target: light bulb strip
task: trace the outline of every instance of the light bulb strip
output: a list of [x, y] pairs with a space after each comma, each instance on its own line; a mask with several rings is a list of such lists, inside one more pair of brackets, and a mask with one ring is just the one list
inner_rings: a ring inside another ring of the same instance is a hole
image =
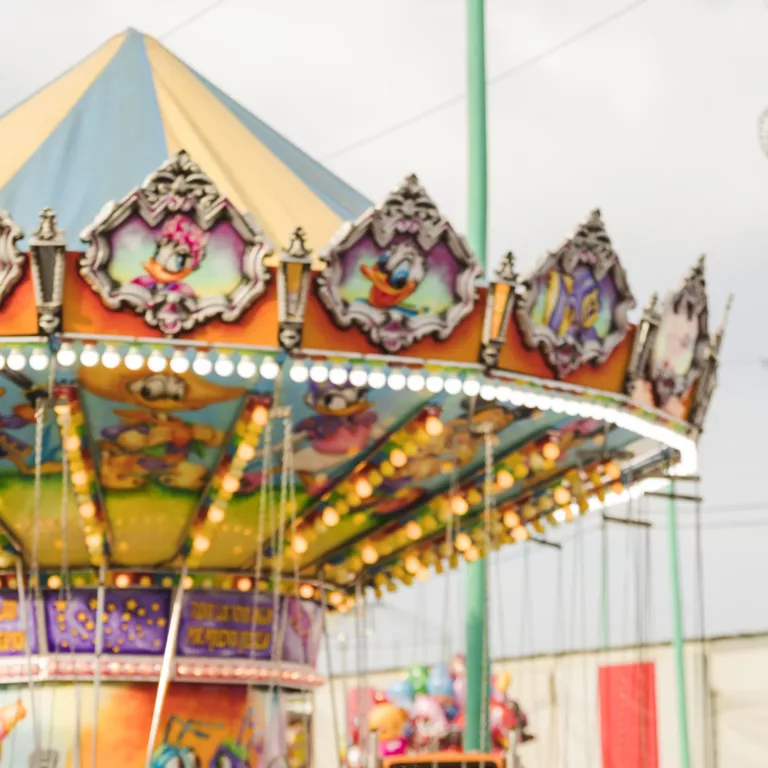
[[101, 565], [108, 553], [108, 529], [101, 505], [98, 488], [96, 467], [90, 454], [88, 443], [88, 431], [86, 427], [84, 415], [77, 393], [76, 387], [72, 385], [57, 385], [54, 390], [55, 403], [54, 409], [62, 443], [62, 449], [66, 452], [70, 476], [70, 483], [74, 493], [91, 564], [95, 566]]
[[259, 395], [249, 396], [231, 433], [228, 445], [202, 499], [195, 518], [190, 528], [184, 548], [184, 552], [189, 554], [189, 564], [194, 567], [210, 546], [210, 542], [216, 528], [224, 519], [229, 502], [239, 489], [243, 474], [249, 464], [253, 461], [263, 430], [267, 423], [272, 402], [271, 398]]

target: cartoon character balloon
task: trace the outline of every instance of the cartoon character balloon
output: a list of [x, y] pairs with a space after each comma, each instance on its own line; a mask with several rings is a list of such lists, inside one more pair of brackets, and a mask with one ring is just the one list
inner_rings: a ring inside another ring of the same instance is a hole
[[382, 757], [405, 754], [407, 746], [405, 735], [406, 726], [409, 720], [409, 713], [405, 710], [390, 702], [386, 702], [375, 705], [369, 716], [369, 729], [377, 734], [379, 754]]

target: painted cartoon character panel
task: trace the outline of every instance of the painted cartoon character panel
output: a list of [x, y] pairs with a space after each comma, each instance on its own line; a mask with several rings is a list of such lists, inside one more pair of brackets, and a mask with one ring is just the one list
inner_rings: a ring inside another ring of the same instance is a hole
[[316, 282], [318, 295], [336, 323], [344, 329], [355, 323], [372, 342], [390, 353], [402, 350], [429, 334], [445, 340], [474, 307], [475, 299], [474, 279], [479, 275], [479, 269], [465, 243], [444, 219], [415, 176], [410, 176], [378, 207], [369, 211], [354, 223], [341, 230], [333, 244], [323, 256], [328, 265]]

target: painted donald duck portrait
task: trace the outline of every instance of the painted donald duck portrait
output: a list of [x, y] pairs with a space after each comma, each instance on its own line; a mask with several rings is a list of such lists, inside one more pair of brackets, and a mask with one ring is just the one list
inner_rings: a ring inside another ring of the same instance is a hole
[[419, 286], [426, 274], [425, 257], [414, 243], [406, 241], [395, 245], [388, 251], [383, 252], [373, 266], [366, 264], [359, 266], [363, 276], [372, 283], [367, 300], [370, 305], [378, 309], [396, 309], [409, 314], [418, 314], [420, 310], [405, 303]]

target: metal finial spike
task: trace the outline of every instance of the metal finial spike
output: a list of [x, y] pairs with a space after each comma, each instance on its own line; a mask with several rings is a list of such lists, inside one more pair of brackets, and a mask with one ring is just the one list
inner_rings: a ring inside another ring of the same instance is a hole
[[39, 215], [40, 222], [39, 227], [34, 236], [40, 240], [48, 241], [55, 239], [57, 230], [56, 225], [56, 215], [51, 207], [46, 206]]
[[306, 235], [302, 227], [297, 227], [293, 232], [291, 238], [286, 254], [296, 259], [306, 259], [311, 255], [311, 251], [306, 247]]
[[503, 257], [496, 271], [496, 277], [498, 281], [512, 285], [516, 283], [518, 276], [515, 267], [515, 258], [513, 252], [509, 250]]

